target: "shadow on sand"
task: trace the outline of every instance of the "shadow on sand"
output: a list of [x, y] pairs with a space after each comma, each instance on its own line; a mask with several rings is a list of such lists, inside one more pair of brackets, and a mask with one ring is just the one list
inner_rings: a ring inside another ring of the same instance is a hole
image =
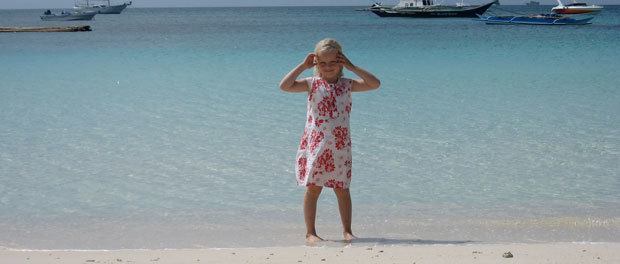
[[385, 238], [381, 238], [367, 237], [365, 238], [358, 238], [351, 241], [341, 240], [328, 240], [331, 242], [335, 242], [354, 245], [359, 244], [389, 245], [424, 245], [447, 244], [460, 244], [475, 243], [479, 241], [465, 240], [435, 240], [413, 239], [403, 239]]

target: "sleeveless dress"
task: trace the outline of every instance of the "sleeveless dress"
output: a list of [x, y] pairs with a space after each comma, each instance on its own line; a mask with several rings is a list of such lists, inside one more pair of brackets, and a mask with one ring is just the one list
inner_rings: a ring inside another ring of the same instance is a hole
[[351, 143], [349, 124], [349, 120], [352, 104], [351, 92], [352, 80], [340, 77], [336, 84], [329, 84], [320, 77], [308, 77], [307, 81], [310, 89], [307, 104], [307, 120], [296, 157], [296, 168], [297, 182], [299, 186], [322, 186], [332, 188], [348, 189], [350, 184], [352, 164]]

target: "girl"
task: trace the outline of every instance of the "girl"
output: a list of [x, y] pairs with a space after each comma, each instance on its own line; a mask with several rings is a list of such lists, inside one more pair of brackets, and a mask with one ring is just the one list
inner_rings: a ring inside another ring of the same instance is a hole
[[[351, 143], [349, 128], [349, 117], [351, 109], [351, 92], [360, 92], [376, 89], [380, 86], [380, 82], [374, 75], [355, 65], [343, 54], [341, 46], [335, 39], [324, 39], [316, 44], [315, 52], [307, 55], [304, 61], [287, 74], [280, 83], [280, 87], [283, 91], [292, 92], [308, 92], [307, 115], [307, 120], [296, 158], [296, 172], [298, 185], [307, 187], [304, 199], [304, 214], [307, 232], [306, 237], [306, 242], [313, 243], [324, 240], [317, 235], [315, 227], [315, 218], [318, 199], [323, 187], [333, 188], [337, 197], [345, 242], [356, 238], [351, 230], [352, 208], [349, 188], [352, 166]], [[302, 72], [313, 67], [315, 76], [298, 80], [296, 79]], [[362, 79], [348, 79], [343, 77], [343, 67], [354, 73]]]

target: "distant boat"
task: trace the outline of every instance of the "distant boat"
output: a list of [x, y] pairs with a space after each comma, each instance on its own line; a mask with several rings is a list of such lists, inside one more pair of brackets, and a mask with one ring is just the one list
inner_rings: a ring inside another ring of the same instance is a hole
[[80, 3], [76, 2], [74, 9], [78, 11], [91, 11], [95, 12], [99, 14], [119, 14], [128, 6], [132, 4], [132, 2], [126, 2], [122, 4], [112, 5], [109, 0], [99, 0], [97, 1], [102, 1], [106, 2], [107, 1], [107, 5], [102, 4], [96, 5], [91, 5], [90, 1], [96, 1], [94, 0], [86, 0], [85, 3]]
[[593, 5], [589, 5], [585, 3], [583, 3], [575, 2], [571, 4], [565, 5], [559, 0], [557, 0], [558, 4], [559, 5], [552, 8], [552, 12], [556, 13], [557, 14], [582, 14], [595, 13], [600, 12], [603, 8], [603, 6]]
[[374, 9], [380, 9], [382, 7], [382, 3], [381, 2], [377, 2], [375, 3], [369, 7], [360, 9], [356, 9], [356, 11], [372, 11]]
[[434, 3], [433, 0], [401, 0], [395, 7], [373, 6], [369, 10], [381, 17], [415, 17], [424, 18], [447, 17], [475, 17], [482, 14], [495, 3], [498, 2], [497, 0], [483, 5], [466, 5], [461, 2], [455, 5], [439, 5]]
[[45, 21], [65, 21], [88, 20], [92, 20], [93, 18], [97, 13], [95, 12], [69, 12], [63, 11], [59, 14], [54, 14], [49, 10], [47, 10], [40, 18]]
[[539, 6], [540, 4], [540, 2], [536, 1], [532, 1], [528, 2], [524, 5], [529, 6]]
[[539, 14], [541, 15], [517, 16], [484, 16], [480, 15], [478, 20], [483, 21], [487, 24], [504, 25], [513, 24], [536, 25], [584, 25], [589, 24], [593, 17], [590, 17], [581, 19], [577, 19], [567, 16], [560, 15], [556, 14]]
[[0, 27], [0, 32], [9, 32], [13, 33], [22, 32], [75, 32], [92, 31], [91, 27], [87, 25], [83, 25], [79, 26], [75, 26], [57, 27]]

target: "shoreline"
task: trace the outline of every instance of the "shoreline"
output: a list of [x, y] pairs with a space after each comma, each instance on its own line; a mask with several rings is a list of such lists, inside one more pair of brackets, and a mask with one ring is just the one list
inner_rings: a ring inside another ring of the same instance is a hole
[[367, 246], [340, 244], [340, 246], [326, 245], [283, 247], [245, 248], [170, 249], [152, 250], [148, 249], [126, 250], [34, 250], [0, 249], [0, 262], [5, 263], [152, 263], [292, 263], [420, 263], [559, 263], [567, 264], [574, 263], [620, 263], [620, 242], [562, 242], [560, 243], [523, 243], [479, 244], [475, 243], [461, 244], [384, 245]]
[[[147, 219], [123, 218], [89, 219], [76, 218], [71, 221], [49, 221], [42, 225], [39, 220], [31, 223], [11, 219], [0, 222], [0, 249], [61, 250], [175, 249], [243, 248], [286, 247], [304, 245], [303, 235], [305, 231], [302, 225], [293, 218], [297, 213], [288, 213], [277, 214], [277, 219], [257, 217], [254, 221], [222, 223], [219, 219], [196, 217], [164, 221], [158, 218]], [[512, 219], [504, 218], [473, 218], [465, 217], [460, 221], [447, 217], [441, 218], [430, 216], [423, 218], [407, 218], [389, 215], [390, 219], [367, 215], [362, 217], [355, 223], [354, 232], [359, 237], [352, 246], [371, 246], [375, 245], [398, 246], [465, 244], [546, 243], [568, 243], [584, 241], [610, 243], [620, 243], [620, 220], [616, 217], [564, 217]], [[329, 246], [343, 246], [340, 225], [333, 225], [341, 219], [332, 211], [324, 210], [318, 226], [319, 235], [329, 241], [322, 244]]]

